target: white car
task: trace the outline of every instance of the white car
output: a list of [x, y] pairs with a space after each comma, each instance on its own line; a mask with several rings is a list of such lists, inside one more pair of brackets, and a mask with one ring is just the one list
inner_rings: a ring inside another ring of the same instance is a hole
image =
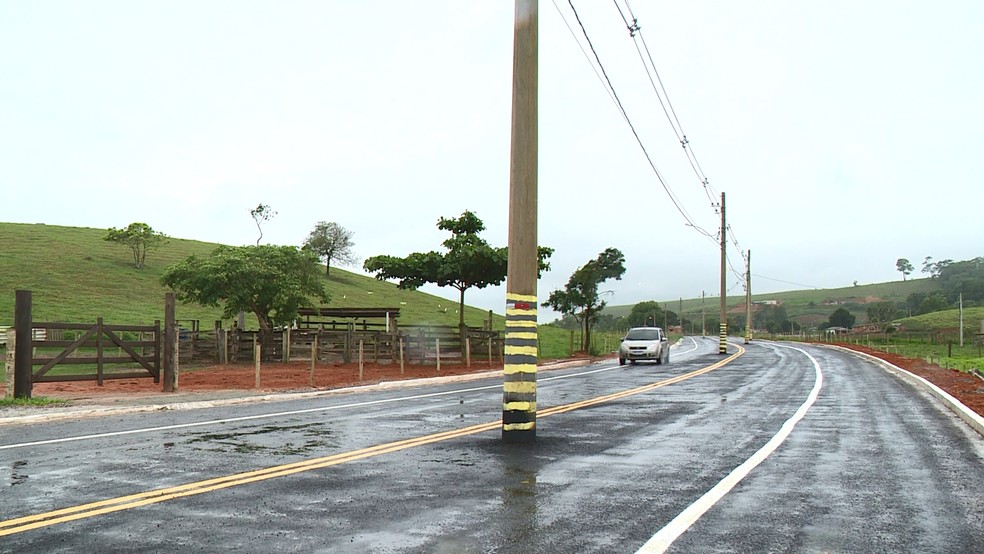
[[619, 365], [624, 365], [628, 360], [631, 364], [640, 361], [654, 361], [658, 364], [668, 363], [670, 350], [668, 340], [662, 329], [658, 327], [638, 327], [630, 329], [621, 342], [619, 349]]

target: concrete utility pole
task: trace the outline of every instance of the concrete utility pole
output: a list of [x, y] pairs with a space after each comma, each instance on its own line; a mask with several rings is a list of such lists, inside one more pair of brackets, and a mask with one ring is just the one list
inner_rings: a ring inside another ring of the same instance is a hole
[[959, 297], [959, 331], [960, 337], [959, 346], [962, 347], [964, 346], [964, 316], [962, 298], [962, 292], [960, 292]]
[[752, 335], [751, 291], [750, 257], [750, 249], [746, 255], [746, 327], [744, 340], [745, 344], [751, 343]]
[[511, 149], [509, 205], [508, 256], [506, 296], [502, 438], [506, 442], [529, 442], [536, 439], [537, 298], [536, 291], [538, 270], [537, 247], [537, 150], [538, 0], [516, 0], [515, 5]]
[[706, 330], [705, 307], [705, 297], [706, 291], [702, 291], [701, 300], [702, 298], [701, 306], [702, 328], [702, 337], [706, 337]]
[[726, 253], [727, 239], [727, 232], [725, 212], [725, 193], [722, 191], [720, 208], [721, 210], [721, 222], [720, 243], [721, 249], [720, 280], [720, 321], [719, 344], [719, 354], [726, 354], [727, 350], [727, 303], [726, 272], [727, 258]]

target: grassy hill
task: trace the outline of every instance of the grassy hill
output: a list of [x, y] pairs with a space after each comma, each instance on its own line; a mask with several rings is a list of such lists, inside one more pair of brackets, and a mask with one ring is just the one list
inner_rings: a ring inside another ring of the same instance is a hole
[[[34, 321], [93, 322], [98, 316], [114, 324], [146, 324], [163, 318], [165, 288], [159, 282], [164, 268], [193, 254], [206, 255], [218, 244], [172, 238], [169, 243], [147, 255], [146, 267], [140, 270], [133, 268], [129, 248], [102, 240], [107, 230], [31, 224], [0, 223], [0, 325], [12, 325], [15, 289], [32, 290]], [[401, 309], [400, 323], [457, 325], [457, 302], [421, 292], [400, 290], [393, 284], [333, 267], [325, 283], [331, 297], [328, 307], [396, 307]], [[177, 309], [178, 319], [201, 319], [203, 327], [210, 327], [213, 321], [221, 318], [221, 310], [180, 303]], [[466, 306], [465, 318], [467, 325], [480, 326], [487, 318], [487, 311]], [[503, 316], [494, 316], [494, 324], [501, 329], [504, 324]], [[255, 327], [255, 319], [246, 322], [248, 327]]]
[[[778, 300], [783, 303], [789, 318], [805, 325], [813, 325], [827, 320], [831, 313], [842, 306], [856, 316], [858, 325], [867, 321], [865, 304], [880, 301], [904, 302], [910, 293], [926, 293], [941, 290], [938, 280], [922, 279], [855, 286], [833, 289], [819, 289], [791, 291], [752, 295], [752, 301]], [[683, 310], [685, 318], [699, 321], [702, 302], [700, 298], [683, 299]], [[617, 316], [628, 316], [633, 305], [607, 306], [603, 313]], [[711, 316], [716, 316], [719, 308], [719, 300], [716, 296], [706, 298], [704, 302], [706, 313]], [[744, 305], [744, 294], [736, 294], [727, 298], [729, 311]], [[666, 301], [667, 308], [675, 312], [679, 311], [679, 299]], [[755, 284], [753, 279], [753, 293]]]
[[[959, 309], [950, 309], [896, 320], [906, 331], [921, 332], [946, 329], [951, 330], [959, 328]], [[964, 308], [964, 327], [966, 331], [976, 333], [982, 331], [982, 321], [984, 321], [984, 307]]]

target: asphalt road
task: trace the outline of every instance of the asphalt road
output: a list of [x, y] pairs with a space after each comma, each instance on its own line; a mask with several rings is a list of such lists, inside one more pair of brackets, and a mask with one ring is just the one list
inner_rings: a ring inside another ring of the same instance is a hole
[[833, 349], [754, 342], [723, 366], [714, 339], [686, 339], [672, 350], [671, 364], [618, 366], [611, 363], [541, 373], [538, 394], [538, 438], [532, 445], [505, 444], [500, 440], [501, 381], [454, 382], [275, 402], [0, 426], [0, 552], [543, 552], [984, 552], [984, 440], [934, 400], [871, 363]]

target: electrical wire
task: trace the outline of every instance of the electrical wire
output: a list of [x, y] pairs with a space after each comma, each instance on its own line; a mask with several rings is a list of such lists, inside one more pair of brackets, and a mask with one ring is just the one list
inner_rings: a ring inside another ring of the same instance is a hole
[[608, 87], [633, 135], [664, 190], [677, 210], [686, 221], [688, 226], [692, 227], [708, 237], [713, 237], [705, 230], [698, 226], [671, 189], [652, 159], [641, 139], [634, 125], [631, 121], [623, 104], [617, 94], [594, 45], [579, 14], [573, 4], [572, 0], [567, 1], [591, 51]]
[[651, 84], [666, 117], [677, 138], [684, 150], [689, 163], [701, 184], [710, 204], [714, 206], [715, 199], [718, 195], [711, 185], [694, 152], [672, 103], [657, 69], [641, 28], [627, 0], [623, 0], [632, 20], [630, 24], [617, 0], [612, 0], [615, 6], [625, 24]]
[[552, 0], [553, 5], [568, 29], [572, 37], [578, 45], [599, 81], [612, 101], [613, 105], [619, 110], [619, 106], [612, 93], [606, 85], [602, 77], [594, 63], [581, 42], [579, 41], [575, 32], [564, 15], [560, 8], [557, 4], [556, 0]]
[[809, 289], [818, 289], [821, 287], [799, 283], [782, 280], [756, 274], [752, 274], [753, 277], [786, 284], [802, 287]]

